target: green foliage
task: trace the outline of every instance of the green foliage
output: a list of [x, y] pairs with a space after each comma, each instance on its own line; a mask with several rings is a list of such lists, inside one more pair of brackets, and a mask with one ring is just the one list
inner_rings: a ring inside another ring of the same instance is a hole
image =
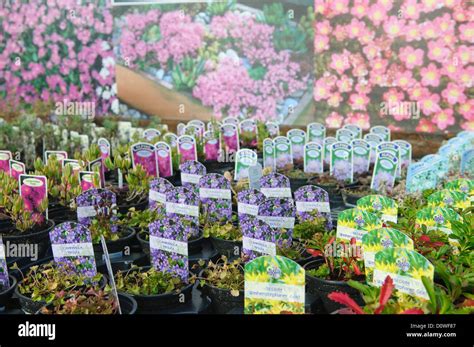
[[204, 70], [205, 60], [201, 58], [194, 58], [187, 56], [179, 63], [175, 63], [172, 68], [171, 75], [175, 88], [180, 91], [191, 91], [196, 84], [197, 80]]
[[220, 239], [228, 240], [233, 241], [242, 241], [242, 236], [241, 232], [238, 227], [231, 222], [228, 222], [224, 224], [218, 223], [210, 223], [204, 226], [203, 231], [203, 235], [205, 238], [212, 237]]
[[236, 4], [236, 0], [216, 1], [211, 1], [208, 1], [206, 12], [212, 16], [218, 16], [222, 15], [231, 10], [233, 10]]
[[[202, 277], [193, 276], [193, 279], [199, 279], [200, 286], [208, 285], [214, 287], [231, 291], [231, 295], [235, 296], [239, 296], [239, 291], [243, 291], [244, 287], [244, 265], [241, 259], [237, 259], [229, 262], [225, 256], [223, 256], [214, 263], [210, 260], [206, 268], [203, 273]], [[197, 265], [203, 267], [206, 263], [201, 259]]]
[[66, 293], [62, 291], [57, 293], [49, 306], [42, 308], [41, 313], [46, 314], [106, 314], [104, 315], [116, 314], [118, 310], [118, 303], [114, 296], [105, 291], [91, 288], [86, 291], [82, 290], [72, 291]]
[[150, 209], [146, 209], [142, 211], [138, 211], [134, 208], [130, 208], [127, 214], [122, 218], [120, 218], [120, 224], [137, 229], [137, 232], [148, 232], [148, 226], [153, 222], [164, 217], [156, 211], [158, 210]]
[[280, 28], [288, 23], [288, 17], [282, 4], [280, 3], [273, 3], [269, 5], [265, 4], [263, 7], [263, 14], [258, 16], [259, 21], [260, 21], [277, 28]]
[[290, 50], [294, 52], [301, 53], [307, 53], [306, 37], [306, 33], [296, 26], [287, 25], [282, 28], [275, 31], [273, 36], [273, 40], [275, 48], [279, 51], [286, 50]]
[[314, 212], [309, 212], [312, 214], [312, 218], [304, 221], [299, 221], [295, 226], [293, 232], [293, 236], [301, 240], [308, 240], [313, 238], [316, 233], [324, 233], [326, 230], [326, 220], [323, 216], [319, 216]]

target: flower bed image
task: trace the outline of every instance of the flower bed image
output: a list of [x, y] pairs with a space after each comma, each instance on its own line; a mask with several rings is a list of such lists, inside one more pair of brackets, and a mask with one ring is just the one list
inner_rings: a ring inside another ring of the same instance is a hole
[[472, 3], [453, 1], [355, 1], [343, 0], [333, 1], [315, 0], [315, 73], [314, 96], [319, 119], [331, 127], [338, 127], [342, 124], [355, 123], [365, 129], [376, 123], [386, 125], [395, 130], [424, 132], [457, 131], [461, 129], [474, 129], [474, 97], [473, 78], [474, 70], [472, 50], [473, 38]]

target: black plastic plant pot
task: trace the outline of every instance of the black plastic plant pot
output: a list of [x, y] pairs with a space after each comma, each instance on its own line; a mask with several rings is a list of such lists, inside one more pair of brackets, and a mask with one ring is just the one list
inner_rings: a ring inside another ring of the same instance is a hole
[[[137, 312], [139, 314], [155, 314], [165, 310], [176, 308], [192, 301], [192, 294], [193, 284], [191, 283], [184, 287], [178, 292], [173, 292], [154, 295], [139, 295], [123, 292], [118, 293], [121, 294], [125, 294], [134, 298], [138, 305]], [[140, 271], [147, 272], [151, 267], [149, 266], [139, 268], [130, 270], [131, 271]]]
[[293, 193], [298, 189], [306, 185], [308, 185], [308, 179], [304, 178], [304, 179], [299, 178], [297, 179], [291, 179], [290, 177], [290, 186], [291, 190]]
[[[344, 281], [336, 281], [326, 280], [306, 274], [306, 291], [310, 294], [319, 297], [326, 313], [332, 313], [344, 307], [344, 306], [329, 299], [328, 295], [333, 292], [339, 292], [346, 293], [356, 302], [360, 305], [365, 304], [359, 292], [355, 289], [351, 287]], [[315, 269], [322, 265], [324, 260], [318, 259], [308, 263], [304, 266], [305, 270]]]
[[137, 211], [143, 211], [147, 209], [148, 207], [148, 201], [149, 200], [145, 199], [139, 202], [129, 202], [125, 201], [118, 205], [118, 211], [119, 213], [124, 215], [128, 213], [129, 209], [133, 208]]
[[118, 297], [120, 304], [121, 311], [123, 315], [133, 315], [137, 312], [138, 306], [137, 302], [132, 296], [122, 293], [118, 293]]
[[224, 255], [229, 259], [234, 259], [240, 257], [242, 248], [242, 241], [236, 241], [228, 240], [217, 238], [210, 236], [210, 240], [213, 246], [217, 251], [220, 255]]
[[181, 173], [180, 171], [176, 171], [173, 176], [168, 177], [164, 177], [174, 186], [180, 186], [181, 184]]
[[[0, 228], [0, 234], [2, 235], [4, 244], [16, 245], [25, 247], [25, 245], [38, 245], [36, 257], [40, 258], [44, 257], [50, 246], [49, 232], [54, 228], [55, 224], [54, 220], [47, 220], [45, 225], [41, 227], [37, 227], [23, 232], [16, 230], [11, 221], [3, 222]], [[7, 256], [7, 264], [14, 258]]]
[[54, 220], [56, 224], [57, 225], [64, 222], [69, 221], [76, 221], [77, 219], [77, 212], [71, 209], [56, 202], [57, 203], [51, 203], [48, 208], [48, 218]]
[[[204, 240], [201, 229], [200, 231], [199, 229], [199, 234], [195, 237], [191, 238], [188, 243], [188, 254], [191, 255], [199, 253], [202, 249]], [[148, 233], [146, 231], [142, 231], [137, 234], [137, 238], [141, 246], [143, 253], [145, 253], [149, 258], [150, 256], [150, 245], [149, 240], [145, 239]]]
[[0, 308], [1, 308], [5, 307], [12, 296], [14, 292], [17, 285], [17, 280], [14, 276], [10, 275], [9, 276], [9, 280], [10, 284], [9, 288], [0, 288]]
[[[106, 243], [109, 255], [111, 254], [123, 252], [127, 247], [131, 247], [131, 244], [135, 237], [135, 231], [133, 228], [120, 226], [118, 232], [121, 233], [121, 237], [117, 240], [113, 241], [106, 241]], [[93, 245], [96, 260], [97, 259], [102, 259], [102, 256], [104, 253], [101, 242], [100, 242]]]
[[235, 310], [239, 311], [243, 311], [244, 303], [244, 291], [239, 291], [239, 296], [231, 296], [231, 290], [226, 289], [222, 289], [206, 284], [202, 288], [202, 293], [206, 296], [210, 298], [211, 302], [211, 308], [214, 314], [226, 314], [230, 312]]
[[346, 204], [351, 205], [356, 205], [358, 200], [366, 195], [355, 190], [361, 186], [355, 186], [357, 187], [346, 188], [342, 190], [342, 192], [343, 198]]
[[209, 161], [205, 161], [203, 164], [206, 168], [207, 173], [214, 173], [223, 174], [227, 171], [229, 171], [233, 169], [235, 165], [234, 163], [228, 162]]

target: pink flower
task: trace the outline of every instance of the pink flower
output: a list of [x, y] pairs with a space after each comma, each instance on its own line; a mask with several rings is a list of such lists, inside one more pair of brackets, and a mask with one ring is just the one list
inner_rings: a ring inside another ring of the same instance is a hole
[[446, 89], [443, 90], [441, 94], [445, 100], [446, 99], [451, 105], [453, 105], [457, 103], [463, 103], [466, 101], [466, 97], [464, 93], [464, 88], [463, 88], [457, 84], [451, 82], [447, 85]]
[[344, 124], [351, 124], [359, 126], [360, 128], [364, 130], [368, 130], [370, 127], [370, 118], [368, 114], [366, 113], [356, 112], [358, 113], [349, 113], [344, 121]]
[[366, 16], [367, 14], [369, 1], [367, 0], [357, 0], [359, 1], [354, 1], [354, 3], [352, 7], [351, 8], [351, 14], [356, 17], [360, 19]]
[[330, 68], [336, 70], [339, 74], [343, 74], [344, 71], [350, 67], [350, 65], [348, 55], [345, 51], [344, 53], [338, 54], [332, 54], [331, 59]]
[[470, 120], [474, 121], [474, 99], [470, 99], [464, 103], [461, 103], [459, 106], [459, 111], [466, 120]]
[[329, 2], [330, 4], [330, 8], [335, 15], [343, 14], [349, 12], [349, 0], [333, 0]]
[[399, 91], [396, 89], [394, 88], [392, 88], [383, 94], [383, 99], [387, 102], [391, 104], [395, 104], [401, 102], [405, 99], [403, 92]]
[[314, 48], [315, 52], [320, 53], [328, 49], [329, 47], [329, 38], [328, 36], [320, 35], [315, 35], [314, 42]]
[[420, 7], [421, 7], [417, 2], [417, 0], [405, 0], [401, 7], [401, 13], [403, 17], [411, 19], [416, 20], [419, 18], [420, 12]]
[[417, 66], [422, 66], [423, 62], [424, 53], [422, 49], [414, 49], [413, 47], [409, 46], [400, 49], [400, 55], [399, 53], [400, 60], [404, 62], [406, 67], [409, 69], [412, 69]]
[[387, 17], [387, 11], [385, 7], [379, 4], [375, 4], [371, 6], [370, 6], [368, 14], [369, 19], [372, 21], [375, 26], [379, 26]]
[[328, 98], [329, 97], [331, 92], [329, 86], [328, 86], [325, 78], [320, 78], [322, 79], [317, 80], [315, 84], [313, 94], [316, 101], [324, 100]]
[[390, 16], [384, 23], [383, 27], [388, 36], [392, 39], [393, 39], [400, 35], [403, 31], [405, 23], [405, 20], [401, 20], [394, 16]]
[[424, 115], [429, 115], [440, 111], [439, 100], [440, 102], [440, 96], [437, 94], [428, 94], [426, 95], [425, 95], [419, 100], [421, 109]]
[[423, 38], [426, 40], [431, 40], [437, 38], [439, 33], [439, 29], [434, 22], [430, 21], [425, 21], [421, 26]]
[[326, 117], [325, 122], [327, 127], [332, 128], [339, 128], [343, 125], [342, 124], [344, 117], [340, 115], [336, 112], [332, 112], [329, 116]]
[[448, 56], [449, 52], [449, 51], [445, 46], [443, 41], [442, 40], [439, 40], [435, 41], [429, 41], [428, 44], [428, 58], [432, 60], [436, 61], [440, 63], [443, 63]]
[[472, 44], [474, 41], [474, 22], [468, 22], [467, 24], [463, 24], [459, 26], [460, 39], [468, 42]]
[[426, 132], [430, 133], [434, 131], [436, 129], [434, 125], [428, 119], [424, 118], [421, 118], [418, 125], [416, 128], [416, 131], [419, 132]]
[[415, 21], [411, 21], [405, 26], [404, 31], [404, 33], [407, 41], [409, 42], [416, 41], [420, 41], [421, 39], [421, 32], [419, 24]]
[[439, 86], [440, 80], [440, 75], [439, 70], [438, 70], [436, 65], [432, 63], [430, 63], [427, 67], [421, 68], [421, 72], [420, 74], [422, 79], [421, 82], [424, 86], [430, 86], [435, 87]]
[[414, 85], [416, 81], [415, 80], [410, 70], [406, 70], [406, 71], [399, 74], [396, 78], [396, 85], [401, 88], [405, 90], [410, 87]]
[[437, 125], [439, 129], [444, 130], [449, 126], [454, 125], [455, 121], [455, 119], [453, 115], [453, 110], [451, 109], [444, 109], [432, 116], [432, 121]]
[[365, 94], [359, 94], [361, 93], [357, 94], [351, 94], [349, 99], [349, 103], [352, 109], [355, 110], [366, 110], [366, 107], [370, 100]]

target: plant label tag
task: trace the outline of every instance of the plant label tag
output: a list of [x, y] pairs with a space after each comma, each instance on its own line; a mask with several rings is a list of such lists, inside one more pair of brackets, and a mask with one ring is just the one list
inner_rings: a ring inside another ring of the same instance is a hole
[[338, 216], [336, 238], [341, 241], [348, 243], [354, 238], [357, 245], [360, 245], [364, 234], [374, 229], [380, 228], [383, 226], [381, 221], [378, 216], [372, 213], [354, 208], [341, 211]]
[[295, 195], [296, 211], [298, 217], [300, 221], [304, 221], [311, 220], [314, 216], [323, 217], [326, 219], [326, 225], [329, 231], [332, 229], [332, 220], [328, 193], [324, 190], [322, 188], [311, 185], [306, 185], [296, 190], [294, 194]]
[[137, 143], [131, 146], [131, 153], [132, 165], [134, 169], [137, 165], [141, 165], [143, 169], [144, 169], [148, 176], [154, 177], [158, 177], [158, 165], [156, 157], [155, 146], [149, 143]]
[[268, 122], [265, 124], [266, 128], [266, 129], [269, 135], [272, 139], [280, 135], [280, 129], [278, 123], [272, 122]]
[[46, 214], [46, 219], [47, 219], [48, 213], [47, 206], [48, 208], [48, 197], [47, 178], [44, 176], [39, 176], [23, 174], [19, 176], [19, 191], [24, 203], [24, 207], [27, 211], [31, 212], [34, 219], [39, 221], [44, 220]]
[[178, 139], [177, 145], [178, 147], [178, 152], [180, 156], [180, 164], [182, 164], [186, 162], [187, 161], [197, 161], [197, 152], [196, 141], [194, 137], [193, 136], [185, 135], [181, 135]]
[[354, 139], [351, 143], [353, 151], [352, 155], [353, 159], [353, 173], [359, 175], [369, 171], [370, 164], [371, 146], [367, 141], [359, 139]]
[[323, 161], [323, 147], [319, 143], [313, 142], [307, 142], [304, 147], [304, 172], [307, 173], [319, 174], [323, 173], [324, 164]]
[[24, 163], [17, 161], [13, 160], [9, 160], [9, 168], [10, 176], [16, 179], [17, 180], [19, 180], [19, 176], [26, 173], [26, 168]]
[[258, 216], [258, 208], [259, 204], [265, 200], [265, 196], [260, 191], [253, 189], [249, 189], [241, 191], [237, 195], [237, 204], [239, 221], [244, 221], [247, 216]]
[[169, 177], [173, 176], [173, 164], [172, 151], [170, 146], [165, 142], [157, 142], [155, 145], [156, 155], [158, 163], [158, 172], [160, 177]]
[[219, 138], [214, 131], [206, 131], [204, 134], [204, 148], [205, 160], [208, 161], [218, 161], [221, 153], [221, 143], [219, 139]]
[[242, 149], [237, 152], [235, 162], [235, 167], [234, 180], [237, 181], [248, 178], [249, 176], [249, 168], [257, 164], [258, 160], [257, 154], [253, 150], [247, 149]]
[[399, 163], [399, 159], [392, 153], [388, 151], [384, 151], [382, 152], [378, 152], [373, 172], [371, 183], [371, 190], [378, 192], [391, 192], [394, 186]]
[[292, 129], [287, 132], [287, 136], [290, 141], [291, 145], [291, 149], [293, 164], [296, 165], [302, 166], [304, 161], [304, 149], [306, 138], [306, 134], [304, 130], [298, 129]]
[[109, 279], [113, 294], [117, 301], [118, 313], [121, 316], [122, 312], [119, 298], [116, 285], [109, 254], [104, 236], [102, 234], [101, 236], [101, 243], [103, 250], [103, 258], [105, 262], [108, 271]]
[[383, 222], [388, 222], [397, 223], [398, 209], [398, 204], [392, 199], [382, 195], [369, 195], [359, 199], [357, 202], [357, 208], [368, 212], [376, 214]]
[[242, 250], [243, 254], [243, 259], [247, 261], [254, 259], [261, 255], [276, 255], [276, 232], [268, 224], [254, 216], [249, 215], [245, 219], [243, 223], [241, 223], [241, 227], [243, 238], [243, 246]]
[[275, 154], [276, 168], [278, 170], [289, 170], [293, 168], [293, 159], [291, 141], [287, 137], [279, 136], [273, 139], [274, 145]]
[[268, 138], [263, 141], [263, 164], [264, 168], [269, 168], [273, 171], [276, 170], [275, 149], [273, 141], [271, 138]]
[[144, 139], [148, 142], [152, 143], [158, 139], [161, 135], [161, 132], [158, 130], [154, 128], [152, 128], [144, 130], [143, 135]]
[[260, 181], [262, 177], [263, 171], [262, 167], [260, 163], [256, 163], [258, 164], [249, 167], [249, 183], [250, 189], [254, 189], [258, 190], [261, 188], [260, 185]]
[[292, 197], [289, 178], [281, 174], [273, 172], [260, 178], [260, 191], [268, 198], [287, 198], [291, 199]]
[[206, 214], [208, 221], [215, 222], [226, 220], [231, 220], [232, 216], [231, 184], [223, 175], [212, 173], [202, 177], [199, 182], [199, 190], [201, 205]]
[[9, 161], [14, 158], [12, 158], [12, 153], [9, 151], [2, 150], [1, 152], [0, 150], [0, 171], [6, 172], [7, 174], [10, 172], [9, 165]]
[[242, 148], [256, 148], [258, 140], [258, 130], [256, 121], [252, 119], [247, 119], [242, 121], [239, 125], [240, 135], [239, 134], [240, 140], [240, 144]]
[[105, 167], [102, 158], [98, 158], [98, 159], [91, 161], [88, 166], [90, 172], [94, 172], [98, 174], [99, 176], [99, 182], [100, 188], [105, 188]]
[[2, 291], [4, 291], [9, 288], [10, 288], [10, 284], [7, 265], [5, 247], [3, 242], [2, 235], [0, 235], [0, 286], [2, 289]]
[[307, 142], [314, 142], [322, 146], [324, 146], [324, 139], [326, 136], [326, 128], [323, 124], [319, 123], [311, 123], [307, 125], [307, 129], [306, 133], [307, 137]]
[[225, 123], [221, 125], [220, 133], [225, 153], [233, 153], [238, 152], [240, 148], [239, 137], [238, 126], [234, 124], [230, 123]]
[[80, 171], [79, 174], [80, 185], [83, 193], [84, 192], [94, 188], [98, 189], [101, 188], [100, 185], [100, 177], [98, 172], [86, 171]]
[[333, 143], [331, 150], [330, 173], [335, 178], [340, 182], [352, 183], [353, 181], [352, 151], [352, 145], [348, 143], [342, 142]]

